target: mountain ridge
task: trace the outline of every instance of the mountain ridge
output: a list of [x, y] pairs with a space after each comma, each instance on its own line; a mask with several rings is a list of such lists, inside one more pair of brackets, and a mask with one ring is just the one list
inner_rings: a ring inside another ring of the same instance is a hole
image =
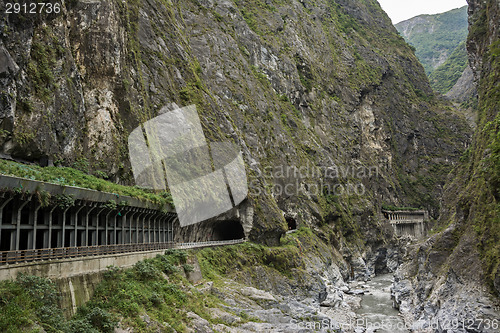
[[463, 6], [443, 13], [431, 15], [425, 14], [401, 22], [395, 25], [395, 26], [409, 44], [415, 47], [417, 56], [422, 63], [431, 82], [431, 85], [435, 91], [444, 94], [448, 92], [458, 80], [467, 67], [467, 58], [465, 50], [465, 41], [468, 33], [467, 6]]

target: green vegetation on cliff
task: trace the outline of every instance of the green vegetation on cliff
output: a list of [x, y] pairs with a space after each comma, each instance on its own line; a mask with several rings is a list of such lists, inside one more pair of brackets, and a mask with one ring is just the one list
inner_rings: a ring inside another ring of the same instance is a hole
[[[443, 242], [452, 256], [449, 265], [466, 272], [471, 264], [456, 258], [462, 258], [464, 251], [462, 247], [469, 242], [474, 245], [483, 263], [484, 273], [480, 275], [500, 296], [500, 112], [500, 38], [499, 34], [500, 10], [495, 0], [475, 2], [474, 10], [470, 18], [471, 24], [468, 42], [468, 49], [473, 66], [479, 79], [478, 86], [477, 127], [472, 144], [463, 156], [461, 164], [452, 172], [455, 176], [445, 189], [444, 212], [440, 222], [442, 226], [450, 225], [454, 227], [452, 237], [454, 241], [446, 244], [450, 231], [444, 230], [435, 248], [443, 247]], [[474, 277], [481, 273], [476, 271]]]
[[442, 94], [447, 93], [457, 82], [462, 75], [468, 64], [468, 58], [465, 40], [456, 48], [446, 60], [445, 62], [432, 72], [429, 76], [430, 83], [434, 90]]
[[[473, 171], [474, 177], [469, 180], [464, 191], [461, 195], [461, 200], [466, 211], [476, 211], [472, 222], [480, 240], [479, 249], [484, 262], [486, 274], [491, 286], [495, 285], [498, 294], [500, 295], [500, 84], [500, 39], [497, 35], [495, 40], [487, 48], [483, 58], [485, 64], [478, 87], [479, 95], [479, 127], [480, 131], [476, 133], [476, 142], [473, 146], [467, 169]], [[498, 18], [500, 13], [496, 13]]]
[[317, 251], [322, 243], [312, 232], [310, 229], [304, 227], [295, 232], [288, 235], [281, 240], [281, 246], [269, 247], [249, 242], [233, 246], [225, 247], [218, 247], [202, 249], [196, 253], [200, 266], [203, 277], [209, 280], [216, 281], [222, 277], [233, 276], [240, 271], [250, 271], [257, 266], [265, 266], [266, 268], [274, 270], [276, 274], [283, 275], [290, 279], [294, 279], [294, 272], [298, 269], [304, 270], [306, 268], [303, 257], [308, 251]]
[[451, 55], [454, 50], [466, 39], [468, 31], [467, 6], [466, 6], [440, 14], [430, 15], [421, 15], [399, 23], [395, 25], [398, 30], [403, 36], [409, 44], [415, 47], [417, 56], [421, 62], [427, 74], [431, 73]]

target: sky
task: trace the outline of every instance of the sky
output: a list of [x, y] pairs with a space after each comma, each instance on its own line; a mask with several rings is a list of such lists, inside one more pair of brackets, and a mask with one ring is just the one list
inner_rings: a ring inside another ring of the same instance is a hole
[[395, 24], [407, 19], [423, 14], [435, 14], [444, 12], [467, 5], [466, 0], [418, 0], [414, 1], [394, 0], [378, 0], [382, 7], [386, 12]]

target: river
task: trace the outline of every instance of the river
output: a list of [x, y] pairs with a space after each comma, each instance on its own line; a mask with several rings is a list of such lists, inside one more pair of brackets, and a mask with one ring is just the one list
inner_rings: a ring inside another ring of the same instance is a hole
[[392, 303], [390, 289], [393, 279], [392, 274], [385, 274], [374, 277], [371, 281], [364, 283], [368, 290], [369, 291], [362, 296], [361, 307], [356, 311], [358, 318], [363, 320], [363, 326], [368, 328], [367, 332], [388, 333], [396, 333], [409, 332], [409, 330], [404, 329], [404, 323], [397, 310], [392, 307]]

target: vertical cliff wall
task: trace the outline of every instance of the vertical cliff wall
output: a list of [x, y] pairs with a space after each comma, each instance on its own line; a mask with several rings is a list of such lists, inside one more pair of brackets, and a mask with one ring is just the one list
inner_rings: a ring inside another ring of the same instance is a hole
[[409, 313], [411, 318], [424, 322], [452, 320], [469, 321], [469, 329], [481, 332], [497, 332], [495, 328], [484, 324], [499, 319], [500, 273], [499, 269], [500, 257], [500, 176], [500, 85], [500, 2], [496, 0], [481, 1], [469, 0], [469, 27], [468, 47], [470, 66], [473, 70], [479, 96], [477, 111], [477, 125], [472, 144], [463, 155], [460, 165], [454, 170], [445, 189], [444, 202], [439, 223], [440, 231], [423, 244], [411, 249], [408, 258], [413, 259], [399, 270], [397, 283], [394, 290], [396, 300], [405, 313]]

